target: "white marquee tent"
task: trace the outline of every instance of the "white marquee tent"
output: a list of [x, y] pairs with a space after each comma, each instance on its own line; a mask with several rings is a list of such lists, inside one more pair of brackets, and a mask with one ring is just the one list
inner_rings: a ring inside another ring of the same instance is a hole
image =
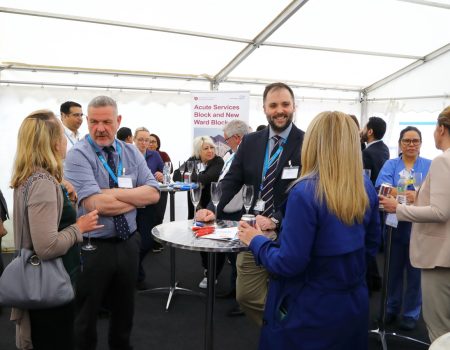
[[0, 184], [10, 204], [12, 195], [7, 188], [16, 144], [16, 131], [23, 118], [31, 111], [40, 108], [49, 108], [57, 112], [61, 103], [67, 100], [79, 101], [85, 108], [91, 98], [100, 94], [110, 95], [119, 102], [119, 111], [124, 117], [122, 124], [133, 128], [144, 125], [162, 137], [162, 149], [169, 153], [175, 163], [188, 157], [191, 142], [190, 91], [251, 91], [250, 124], [254, 127], [266, 121], [262, 111], [261, 95], [265, 84], [281, 80], [293, 87], [297, 102], [296, 124], [304, 130], [317, 112], [333, 109], [355, 114], [364, 123], [370, 115], [382, 116], [388, 123], [386, 140], [395, 156], [398, 133], [405, 125], [417, 125], [425, 135], [422, 154], [431, 158], [437, 154], [433, 143], [432, 132], [438, 112], [450, 103], [450, 0], [269, 0], [225, 1], [211, 0], [173, 1], [131, 0], [127, 1], [81, 0], [74, 2], [47, 0], [0, 0], [0, 115], [2, 134], [0, 141]]

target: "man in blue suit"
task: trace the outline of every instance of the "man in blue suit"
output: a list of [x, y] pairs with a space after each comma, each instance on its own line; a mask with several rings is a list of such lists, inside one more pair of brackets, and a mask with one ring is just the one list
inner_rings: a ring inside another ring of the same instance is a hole
[[[274, 83], [267, 86], [263, 94], [263, 108], [269, 124], [268, 128], [244, 136], [228, 173], [221, 182], [222, 190], [222, 197], [217, 210], [217, 214], [220, 219], [224, 207], [245, 184], [254, 186], [255, 193], [250, 213], [259, 213], [256, 218], [257, 222], [263, 231], [277, 231], [281, 225], [283, 216], [282, 207], [287, 197], [287, 188], [298, 176], [301, 164], [300, 156], [304, 133], [294, 125], [293, 120], [295, 109], [295, 99], [292, 89], [284, 83]], [[238, 255], [237, 262], [237, 277], [236, 298], [248, 317], [261, 326], [269, 275], [263, 267], [257, 266], [251, 252], [243, 252]]]

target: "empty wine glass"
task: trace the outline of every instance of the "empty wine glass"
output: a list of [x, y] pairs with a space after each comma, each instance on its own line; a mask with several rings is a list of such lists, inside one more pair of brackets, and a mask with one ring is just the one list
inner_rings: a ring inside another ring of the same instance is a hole
[[195, 161], [187, 161], [187, 172], [189, 175], [189, 182], [191, 182], [191, 176], [194, 169]]
[[243, 203], [244, 207], [246, 210], [246, 214], [248, 214], [248, 213], [253, 201], [254, 192], [254, 188], [253, 185], [244, 185], [242, 194], [243, 196]]
[[184, 182], [185, 165], [185, 163], [180, 161], [179, 161], [179, 169], [181, 176], [181, 182]]
[[215, 213], [216, 223], [217, 221], [217, 207], [220, 201], [220, 200], [222, 193], [221, 187], [219, 182], [212, 182], [211, 185], [211, 200], [215, 208]]
[[[91, 243], [90, 231], [87, 232], [88, 236], [88, 240], [87, 243], [82, 246], [81, 249], [87, 251], [93, 251], [97, 249], [97, 247]], [[91, 211], [92, 211], [96, 210], [96, 206], [94, 200], [92, 203], [92, 210], [89, 210], [83, 203], [84, 210], [85, 215]]]
[[196, 184], [192, 184], [190, 191], [190, 193], [191, 201], [194, 206], [194, 224], [195, 222], [195, 214], [197, 210], [198, 205], [200, 201], [201, 197], [202, 190], [201, 185], [200, 183]]
[[414, 172], [413, 175], [413, 186], [417, 192], [422, 184], [423, 179], [422, 177], [422, 173], [420, 172]]

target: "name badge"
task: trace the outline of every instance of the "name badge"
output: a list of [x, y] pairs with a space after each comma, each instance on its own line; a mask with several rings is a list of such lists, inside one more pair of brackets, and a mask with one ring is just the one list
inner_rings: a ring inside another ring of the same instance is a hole
[[390, 226], [394, 228], [397, 228], [398, 224], [398, 220], [396, 214], [390, 213], [391, 214], [387, 214], [386, 219], [386, 225]]
[[297, 166], [293, 166], [295, 167], [287, 167], [283, 168], [282, 176], [281, 179], [296, 179], [298, 176], [299, 167]]
[[264, 201], [260, 198], [259, 198], [256, 203], [254, 207], [254, 211], [263, 212], [265, 207], [265, 201]]
[[130, 177], [125, 176], [122, 176], [118, 177], [118, 187], [121, 188], [133, 188], [132, 178]]

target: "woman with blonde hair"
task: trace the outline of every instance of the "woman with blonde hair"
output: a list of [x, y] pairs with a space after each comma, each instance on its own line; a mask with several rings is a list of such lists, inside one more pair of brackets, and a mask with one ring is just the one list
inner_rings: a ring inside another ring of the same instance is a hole
[[251, 250], [257, 263], [263, 265], [271, 275], [260, 341], [259, 349], [367, 349], [369, 305], [365, 277], [366, 255], [375, 255], [380, 241], [380, 233], [377, 195], [369, 179], [363, 178], [359, 136], [356, 125], [348, 115], [340, 112], [321, 112], [311, 123], [305, 135], [302, 150], [302, 168], [300, 177], [290, 190], [281, 232], [277, 241], [273, 241], [263, 235], [259, 227], [253, 228], [241, 220], [239, 228], [239, 237]]
[[[63, 256], [64, 265], [74, 281], [73, 267], [70, 261], [64, 259], [75, 244], [83, 240], [82, 233], [103, 227], [97, 224], [98, 216], [96, 210], [76, 220], [76, 212], [71, 203], [66, 189], [61, 184], [63, 173], [63, 161], [65, 157], [67, 141], [61, 123], [50, 110], [40, 110], [32, 113], [24, 119], [19, 130], [16, 156], [14, 164], [11, 185], [14, 190], [14, 228], [15, 240], [17, 249], [26, 248], [34, 251], [40, 260], [47, 260]], [[18, 349], [73, 349], [73, 302], [52, 308], [27, 310], [12, 309], [12, 320], [16, 321], [17, 345]]]

